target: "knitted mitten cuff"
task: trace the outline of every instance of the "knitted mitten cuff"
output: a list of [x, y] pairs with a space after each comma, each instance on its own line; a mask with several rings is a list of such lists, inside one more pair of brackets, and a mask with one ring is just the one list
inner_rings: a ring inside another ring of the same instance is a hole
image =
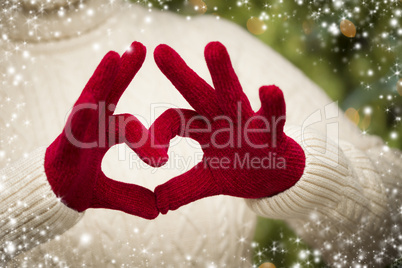
[[304, 151], [306, 156], [306, 165], [302, 176], [298, 182], [292, 187], [270, 198], [254, 199], [246, 199], [247, 205], [258, 214], [266, 217], [280, 219], [302, 219], [307, 220], [322, 215], [332, 215], [341, 222], [353, 222], [361, 216], [361, 212], [358, 208], [366, 208], [369, 201], [364, 196], [363, 189], [358, 180], [353, 179], [355, 175], [347, 158], [344, 154], [339, 145], [316, 133], [310, 130], [305, 130], [301, 133], [300, 128], [292, 126], [286, 129], [286, 134], [300, 144]]
[[[246, 199], [247, 204], [256, 214], [269, 218], [282, 219], [289, 223], [305, 241], [320, 250], [323, 258], [332, 266], [345, 263], [352, 265], [356, 264], [370, 264], [370, 267], [376, 267], [369, 261], [382, 254], [384, 249], [378, 241], [386, 241], [391, 231], [391, 222], [388, 205], [389, 203], [380, 170], [367, 154], [355, 148], [351, 144], [341, 141], [337, 143], [313, 130], [303, 130], [299, 127], [289, 127], [285, 133], [300, 144], [306, 155], [306, 164], [303, 174], [298, 182], [292, 187], [270, 198], [252, 199]], [[355, 237], [351, 244], [346, 243], [345, 237]], [[366, 254], [362, 257], [358, 251], [364, 247]], [[392, 254], [393, 249], [387, 250], [387, 254]]]
[[15, 256], [53, 238], [57, 235], [61, 234], [76, 224], [83, 214], [76, 211], [64, 205], [56, 196], [48, 183], [44, 169], [44, 157], [46, 148], [39, 148], [26, 157], [4, 169], [0, 170], [0, 263], [6, 262]]

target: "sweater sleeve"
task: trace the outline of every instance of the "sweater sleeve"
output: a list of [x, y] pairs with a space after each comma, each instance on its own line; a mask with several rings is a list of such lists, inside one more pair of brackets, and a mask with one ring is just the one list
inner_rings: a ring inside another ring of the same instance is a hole
[[332, 266], [354, 265], [368, 265], [372, 267], [382, 267], [397, 257], [398, 251], [396, 239], [400, 239], [401, 207], [402, 157], [400, 152], [379, 144], [365, 151], [361, 151], [349, 143], [342, 141], [336, 143], [312, 130], [302, 130], [297, 127], [291, 127], [286, 130], [287, 134], [302, 146], [306, 156], [306, 164], [304, 172], [299, 181], [291, 188], [270, 198], [254, 199], [246, 199], [248, 206], [260, 216], [284, 220], [307, 242], [319, 250], [326, 262]]
[[0, 264], [6, 262], [15, 256], [55, 237], [61, 234], [74, 225], [79, 220], [83, 213], [76, 212], [63, 204], [56, 196], [51, 189], [46, 177], [44, 169], [44, 163], [45, 148], [39, 148], [24, 158], [0, 170]]

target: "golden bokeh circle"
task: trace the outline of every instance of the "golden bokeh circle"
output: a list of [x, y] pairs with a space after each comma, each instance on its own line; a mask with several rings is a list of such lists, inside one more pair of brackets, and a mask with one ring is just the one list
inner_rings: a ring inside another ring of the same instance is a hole
[[350, 21], [346, 19], [343, 19], [340, 23], [340, 30], [343, 35], [347, 37], [351, 38], [355, 37], [356, 33], [356, 28], [354, 24]]
[[255, 17], [252, 17], [248, 19], [247, 24], [247, 28], [249, 32], [256, 35], [260, 35], [264, 33], [266, 31], [267, 27], [265, 23], [261, 20], [260, 19]]
[[276, 268], [276, 267], [273, 263], [267, 262], [262, 264], [257, 268]]

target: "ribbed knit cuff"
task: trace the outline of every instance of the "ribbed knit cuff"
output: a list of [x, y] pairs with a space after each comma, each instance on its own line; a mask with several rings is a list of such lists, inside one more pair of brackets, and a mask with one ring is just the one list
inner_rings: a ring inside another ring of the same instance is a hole
[[342, 149], [343, 146], [334, 142], [312, 130], [308, 130], [301, 131], [300, 127], [290, 127], [286, 129], [286, 134], [300, 144], [306, 155], [306, 166], [303, 174], [299, 181], [291, 188], [277, 195], [270, 198], [254, 199], [247, 199], [246, 202], [250, 208], [260, 215], [272, 218], [288, 220], [294, 219], [301, 220], [314, 219], [318, 220], [319, 215], [323, 215], [337, 222], [345, 224], [357, 224], [363, 213], [368, 213], [370, 200], [367, 197], [355, 171], [352, 164], [345, 155]]
[[[385, 241], [389, 231], [391, 230], [387, 197], [378, 167], [370, 160], [369, 156], [343, 141], [332, 141], [328, 138], [312, 130], [305, 130], [301, 131], [300, 127], [290, 127], [284, 132], [302, 146], [306, 157], [306, 165], [303, 175], [295, 185], [281, 193], [269, 198], [253, 199], [246, 199], [247, 205], [257, 214], [265, 217], [286, 220], [304, 240], [320, 250], [324, 258], [329, 264], [334, 266], [345, 263], [351, 264], [368, 264], [374, 256], [381, 255], [382, 249], [380, 241]], [[347, 245], [345, 237], [360, 237]], [[364, 248], [366, 255], [362, 257], [358, 253], [359, 248]], [[338, 252], [342, 257], [337, 256]]]
[[46, 148], [39, 148], [30, 154], [25, 158], [0, 171], [0, 263], [4, 263], [20, 253], [26, 251], [63, 233], [70, 228], [75, 225], [83, 214], [73, 210], [64, 205], [56, 196], [51, 189], [46, 177], [44, 169], [44, 159]]
[[[286, 134], [297, 142], [304, 150], [306, 157], [306, 164], [304, 172], [299, 181], [292, 187], [281, 193], [270, 198], [256, 199], [246, 199], [248, 206], [258, 214], [266, 217], [280, 219], [308, 219], [316, 216], [317, 212], [324, 215], [335, 214], [334, 217], [344, 221], [345, 219], [357, 217], [353, 208], [357, 206], [366, 206], [367, 200], [363, 199], [362, 189], [357, 182], [351, 179], [353, 172], [349, 167], [347, 159], [338, 145], [311, 131], [307, 130], [301, 132], [300, 128], [294, 127], [286, 129]], [[337, 208], [341, 206], [346, 209], [340, 215]]]

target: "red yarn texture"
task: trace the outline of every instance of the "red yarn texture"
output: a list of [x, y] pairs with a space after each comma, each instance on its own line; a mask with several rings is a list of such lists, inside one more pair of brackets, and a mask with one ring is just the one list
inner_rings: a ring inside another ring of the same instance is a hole
[[[154, 193], [146, 188], [137, 185], [124, 183], [107, 178], [101, 170], [102, 159], [110, 147], [118, 143], [127, 143], [143, 160], [152, 165], [164, 164], [161, 160], [167, 158], [166, 152], [160, 149], [153, 148], [150, 141], [152, 138], [145, 127], [133, 116], [128, 114], [118, 115], [113, 115], [116, 104], [127, 87], [141, 66], [145, 58], [146, 50], [142, 44], [134, 42], [121, 58], [116, 52], [109, 52], [103, 59], [88, 82], [74, 106], [73, 110], [63, 131], [47, 149], [45, 157], [45, 171], [49, 182], [54, 192], [67, 206], [80, 212], [90, 208], [103, 208], [119, 210], [148, 219], [153, 219], [159, 214]], [[146, 137], [145, 141], [140, 144], [139, 139]]]
[[[156, 120], [149, 131], [133, 116], [128, 114], [114, 115], [116, 105], [121, 96], [142, 65], [146, 53], [145, 46], [135, 41], [121, 58], [116, 52], [109, 52], [100, 63], [79, 97], [63, 131], [47, 149], [45, 157], [45, 171], [49, 182], [54, 192], [67, 206], [78, 211], [83, 211], [89, 208], [104, 208], [118, 210], [148, 219], [154, 219], [160, 212], [164, 214], [196, 200], [206, 197], [221, 194], [245, 198], [260, 198], [275, 195], [293, 186], [302, 175], [305, 165], [305, 155], [300, 146], [283, 132], [285, 121], [285, 103], [282, 91], [276, 86], [264, 86], [260, 88], [261, 109], [254, 113], [233, 69], [226, 48], [218, 42], [209, 43], [205, 49], [205, 57], [215, 89], [192, 71], [173, 49], [165, 45], [158, 46], [154, 53], [156, 64], [195, 110], [169, 109]], [[157, 187], [154, 192], [137, 185], [118, 182], [106, 177], [101, 169], [101, 162], [108, 149], [116, 144], [124, 142], [136, 152], [148, 165], [159, 166], [167, 162], [167, 152], [170, 140], [178, 135], [191, 138], [200, 143], [204, 153], [203, 160], [189, 171]]]
[[223, 194], [243, 198], [260, 198], [273, 196], [293, 186], [302, 175], [305, 165], [305, 156], [301, 147], [283, 132], [285, 121], [285, 103], [282, 91], [276, 86], [264, 86], [259, 89], [261, 107], [258, 112], [253, 111], [236, 75], [225, 47], [218, 42], [210, 42], [205, 49], [205, 59], [214, 84], [214, 89], [195, 73], [174, 50], [166, 45], [159, 45], [154, 52], [155, 61], [160, 69], [195, 110], [177, 109], [169, 109], [155, 121], [150, 130], [159, 142], [166, 145], [177, 135], [191, 138], [199, 142], [204, 154], [202, 161], [189, 171], [155, 188], [158, 209], [163, 214], [204, 197]]

